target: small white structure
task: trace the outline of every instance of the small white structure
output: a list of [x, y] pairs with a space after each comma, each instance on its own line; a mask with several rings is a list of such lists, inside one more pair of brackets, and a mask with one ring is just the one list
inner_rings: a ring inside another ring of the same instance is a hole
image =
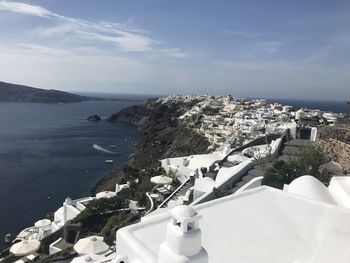
[[84, 238], [79, 240], [73, 247], [76, 252], [80, 255], [98, 254], [100, 255], [106, 253], [110, 247], [103, 241], [103, 237], [97, 236], [89, 236], [91, 237]]
[[35, 240], [40, 241], [44, 238], [48, 236], [53, 232], [56, 231], [56, 226], [52, 224], [52, 222], [48, 219], [42, 219], [40, 220], [39, 220], [32, 226], [24, 229], [17, 235], [16, 240], [22, 240], [20, 241], [27, 240]]
[[97, 199], [106, 198], [111, 198], [116, 196], [116, 193], [111, 191], [103, 191], [98, 193], [97, 192], [96, 197]]
[[306, 115], [303, 109], [299, 109], [295, 114], [295, 118], [296, 120], [300, 120], [306, 117], [304, 116]]
[[205, 167], [208, 169], [214, 162], [222, 160], [226, 155], [225, 155], [228, 150], [227, 147], [225, 152], [217, 151], [212, 153], [206, 154], [193, 155], [189, 156], [181, 157], [169, 158], [161, 160], [161, 165], [165, 170], [167, 172], [171, 171], [175, 173], [180, 182], [182, 183], [189, 179], [191, 174], [195, 173], [197, 169], [197, 172], [201, 167]]
[[62, 249], [56, 245], [59, 244], [62, 240], [61, 236], [60, 238], [55, 241], [49, 245], [49, 254], [51, 255], [59, 252], [63, 250]]
[[172, 182], [172, 178], [169, 177], [164, 175], [159, 175], [161, 176], [155, 176], [151, 178], [150, 182], [155, 184], [158, 185], [162, 185], [171, 184]]
[[202, 246], [201, 239], [201, 231], [199, 228], [199, 219], [201, 218], [193, 208], [183, 205], [170, 210], [171, 217], [167, 227], [166, 240], [160, 245], [158, 262], [161, 263], [208, 263], [208, 255], [206, 251]]
[[311, 130], [310, 141], [316, 141], [317, 139], [317, 128], [316, 127], [312, 127]]
[[64, 201], [63, 206], [56, 210], [54, 214], [54, 220], [52, 223], [52, 232], [54, 232], [61, 228], [68, 221], [73, 219], [79, 214], [87, 207], [84, 205], [94, 199], [93, 197], [87, 197], [79, 199], [73, 200], [69, 197]]
[[22, 241], [17, 243], [13, 245], [12, 246], [10, 249], [10, 253], [14, 254], [16, 256], [22, 256], [27, 255], [38, 250], [40, 246], [40, 242], [36, 240], [24, 240]]
[[249, 157], [253, 157], [256, 159], [264, 158], [265, 157], [269, 154], [271, 153], [272, 149], [270, 145], [268, 144], [263, 144], [265, 145], [260, 145], [249, 147], [245, 149], [242, 151], [242, 155]]
[[51, 227], [51, 221], [48, 219], [40, 219], [42, 220], [38, 220], [34, 225], [35, 227], [40, 228], [44, 228]]

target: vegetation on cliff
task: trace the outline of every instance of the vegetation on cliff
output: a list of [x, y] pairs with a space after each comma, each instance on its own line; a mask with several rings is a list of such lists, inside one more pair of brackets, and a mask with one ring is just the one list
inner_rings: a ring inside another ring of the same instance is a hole
[[135, 144], [135, 152], [124, 166], [119, 169], [108, 174], [98, 182], [92, 191], [97, 192], [105, 190], [113, 190], [116, 183], [124, 183], [126, 178], [137, 178], [142, 177], [141, 170], [157, 167], [159, 166], [159, 160], [170, 157], [183, 156], [194, 154], [207, 153], [209, 143], [205, 137], [178, 122], [178, 117], [188, 110], [192, 105], [188, 103], [177, 103], [169, 102], [164, 104], [154, 99], [151, 99], [143, 103], [126, 108], [110, 116], [109, 121], [127, 122], [136, 125], [140, 133], [144, 134], [143, 138]]
[[262, 183], [264, 185], [266, 185], [280, 189], [283, 189], [284, 184], [289, 184], [295, 179], [301, 176], [306, 175], [312, 175], [318, 179], [326, 185], [328, 185], [330, 179], [327, 174], [322, 174], [319, 169], [322, 164], [329, 160], [325, 153], [320, 148], [316, 147], [308, 147], [303, 150], [295, 157], [287, 161], [279, 160], [273, 163], [271, 167], [267, 167], [265, 173]]

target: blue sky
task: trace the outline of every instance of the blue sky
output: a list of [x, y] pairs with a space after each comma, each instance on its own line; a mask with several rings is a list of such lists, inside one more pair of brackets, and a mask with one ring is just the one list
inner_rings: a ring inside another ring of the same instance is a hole
[[17, 2], [0, 0], [0, 80], [42, 87], [74, 91], [95, 91], [102, 92], [156, 94], [191, 93], [230, 94], [234, 96], [321, 99], [333, 100], [350, 99], [350, 1], [297, 0], [293, 1], [273, 0], [239, 1], [171, 0], [39, 0]]

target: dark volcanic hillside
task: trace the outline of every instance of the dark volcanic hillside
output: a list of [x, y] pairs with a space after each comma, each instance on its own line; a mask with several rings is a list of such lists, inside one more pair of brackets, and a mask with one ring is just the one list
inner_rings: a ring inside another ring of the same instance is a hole
[[48, 90], [35, 88], [27, 86], [20, 85], [7, 83], [3, 82], [0, 82], [0, 101], [7, 102], [24, 102], [47, 103], [61, 103], [78, 102], [92, 100], [101, 100], [97, 98], [87, 97], [56, 90]]
[[106, 190], [113, 190], [116, 183], [124, 183], [129, 179], [138, 176], [140, 170], [154, 166], [160, 165], [158, 160], [170, 157], [183, 156], [194, 154], [206, 153], [209, 143], [205, 137], [177, 122], [178, 117], [191, 107], [191, 104], [181, 103], [169, 103], [165, 104], [159, 103], [155, 100], [148, 100], [147, 102], [126, 108], [110, 116], [109, 121], [132, 123], [138, 127], [138, 129], [144, 136], [140, 141], [135, 144], [135, 152], [124, 166], [117, 170], [111, 172], [103, 178], [97, 183], [92, 191], [94, 193]]

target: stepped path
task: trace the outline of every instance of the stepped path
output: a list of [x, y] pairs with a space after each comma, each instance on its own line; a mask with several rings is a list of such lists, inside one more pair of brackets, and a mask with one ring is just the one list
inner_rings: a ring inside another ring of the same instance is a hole
[[193, 185], [191, 181], [192, 180], [187, 180], [187, 181], [174, 191], [158, 208], [165, 208], [183, 204], [185, 200], [184, 199], [187, 192]]
[[307, 147], [314, 146], [316, 145], [316, 143], [312, 141], [305, 140], [299, 139], [294, 139], [290, 141], [285, 143], [281, 148], [279, 154], [277, 158], [263, 165], [259, 164], [254, 165], [241, 179], [242, 180], [238, 181], [232, 189], [232, 193], [236, 192], [236, 191], [251, 180], [257, 177], [264, 176], [265, 170], [267, 168], [272, 165], [272, 162], [278, 160], [288, 161], [293, 158], [294, 158]]

